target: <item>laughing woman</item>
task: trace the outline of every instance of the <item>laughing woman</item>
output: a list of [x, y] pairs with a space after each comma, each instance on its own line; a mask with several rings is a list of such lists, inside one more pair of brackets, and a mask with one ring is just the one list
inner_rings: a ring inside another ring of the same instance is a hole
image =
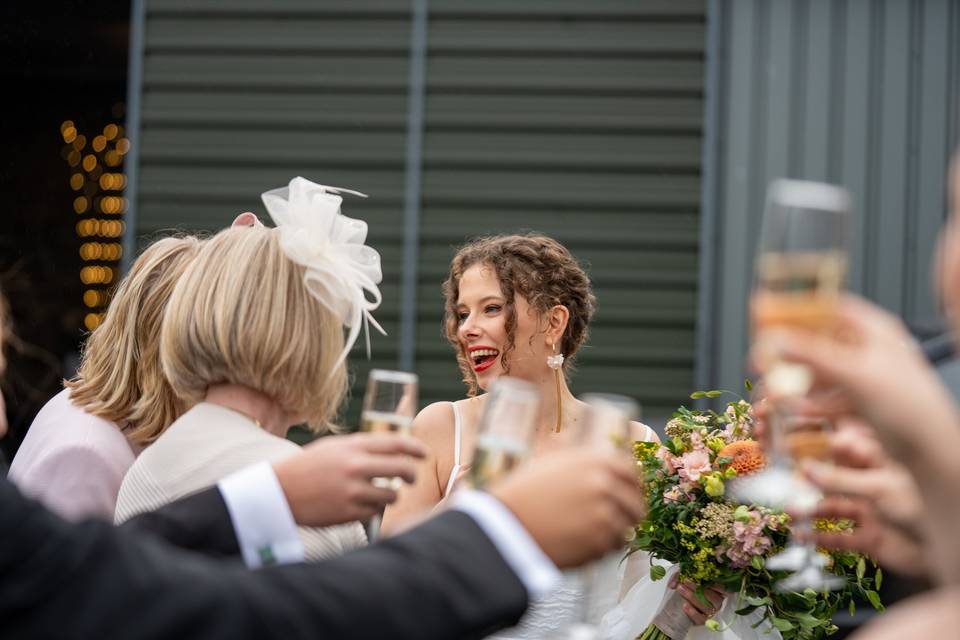
[[[469, 396], [459, 401], [431, 404], [415, 418], [413, 433], [427, 444], [431, 453], [419, 470], [415, 485], [401, 492], [398, 502], [386, 510], [381, 532], [394, 533], [430, 512], [450, 494], [458, 480], [471, 465], [479, 421], [487, 399], [483, 392], [500, 376], [507, 375], [534, 383], [542, 396], [541, 408], [533, 449], [535, 453], [557, 446], [564, 433], [573, 428], [585, 405], [573, 396], [566, 381], [576, 354], [585, 341], [596, 304], [588, 276], [565, 247], [553, 239], [538, 235], [509, 235], [478, 239], [461, 248], [454, 258], [444, 286], [446, 336], [454, 348]], [[552, 594], [532, 607], [518, 626], [496, 637], [521, 640], [556, 636], [575, 621], [582, 604], [582, 590], [575, 577], [568, 576]], [[657, 435], [647, 426], [634, 422], [635, 438], [654, 441]], [[562, 360], [559, 377], [550, 365]], [[610, 584], [610, 592], [619, 592], [619, 585]]]

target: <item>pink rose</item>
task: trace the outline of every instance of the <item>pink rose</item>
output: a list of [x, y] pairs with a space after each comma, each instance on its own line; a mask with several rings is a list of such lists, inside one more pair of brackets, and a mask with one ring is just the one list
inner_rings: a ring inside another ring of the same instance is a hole
[[709, 473], [712, 469], [708, 452], [702, 449], [698, 449], [684, 454], [680, 460], [683, 468], [678, 471], [681, 477], [692, 482], [697, 482], [703, 474]]
[[664, 469], [670, 476], [676, 472], [677, 460], [666, 448], [661, 446], [656, 452], [654, 456], [662, 461]]

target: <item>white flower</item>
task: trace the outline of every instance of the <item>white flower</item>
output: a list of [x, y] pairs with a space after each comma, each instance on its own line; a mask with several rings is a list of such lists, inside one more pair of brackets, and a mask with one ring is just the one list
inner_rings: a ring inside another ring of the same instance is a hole
[[564, 361], [564, 358], [563, 354], [555, 354], [557, 355], [547, 356], [547, 362], [548, 366], [552, 369], [557, 370], [561, 368]]

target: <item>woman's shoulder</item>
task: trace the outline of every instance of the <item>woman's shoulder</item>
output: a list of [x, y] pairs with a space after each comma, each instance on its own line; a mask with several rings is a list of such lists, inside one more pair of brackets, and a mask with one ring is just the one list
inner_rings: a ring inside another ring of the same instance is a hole
[[63, 390], [47, 402], [34, 419], [11, 466], [11, 473], [19, 473], [23, 468], [43, 464], [48, 466], [75, 457], [91, 462], [99, 460], [108, 461], [119, 458], [129, 464], [133, 457], [133, 453], [123, 435], [115, 424], [88, 413], [70, 402], [68, 390]]
[[417, 414], [412, 424], [412, 432], [414, 436], [423, 440], [435, 440], [452, 438], [455, 421], [455, 412], [454, 403], [445, 401], [430, 403]]
[[643, 441], [660, 443], [660, 438], [654, 429], [643, 423], [636, 421], [631, 421], [630, 426], [632, 437], [634, 441]]

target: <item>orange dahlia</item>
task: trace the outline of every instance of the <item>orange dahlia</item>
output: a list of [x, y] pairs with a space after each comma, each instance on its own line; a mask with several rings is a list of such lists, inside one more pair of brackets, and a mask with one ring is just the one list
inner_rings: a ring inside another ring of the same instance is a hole
[[739, 476], [748, 475], [764, 468], [766, 461], [765, 457], [758, 443], [751, 440], [733, 442], [724, 446], [718, 453], [718, 457], [727, 457], [732, 458], [729, 467], [734, 469]]

